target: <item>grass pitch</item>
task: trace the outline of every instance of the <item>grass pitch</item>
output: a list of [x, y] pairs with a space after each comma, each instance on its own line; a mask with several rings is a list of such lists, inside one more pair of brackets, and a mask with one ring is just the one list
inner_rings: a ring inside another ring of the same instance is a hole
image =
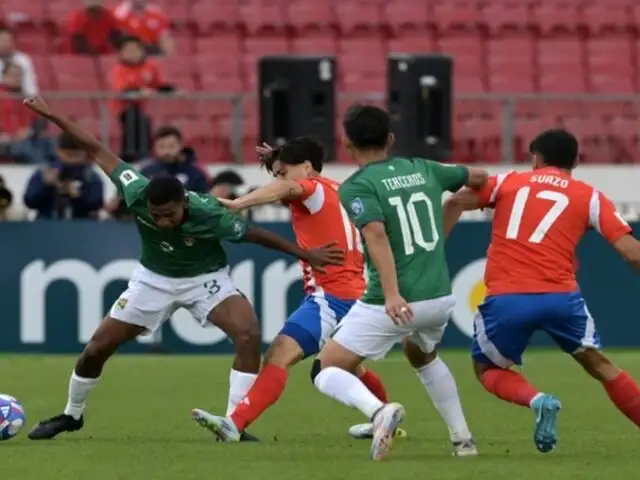
[[[199, 407], [224, 414], [230, 357], [119, 356], [110, 362], [101, 381], [90, 399], [83, 431], [63, 435], [52, 441], [34, 442], [27, 440], [26, 431], [38, 420], [61, 412], [66, 400], [67, 381], [74, 361], [73, 357], [31, 356], [9, 356], [0, 360], [0, 392], [17, 396], [26, 407], [28, 426], [17, 438], [0, 444], [2, 478], [24, 480], [87, 478], [94, 480], [188, 480], [192, 479], [337, 480], [427, 478], [431, 480], [465, 479], [492, 480], [638, 478], [636, 447], [639, 432], [611, 405], [601, 387], [585, 375], [577, 365], [560, 353], [540, 351], [527, 354], [525, 372], [538, 387], [559, 396], [564, 408], [560, 415], [559, 446], [552, 454], [538, 454], [532, 442], [533, 416], [529, 411], [500, 402], [484, 392], [472, 376], [467, 352], [448, 350], [441, 354], [456, 376], [467, 416], [482, 455], [476, 458], [451, 458], [447, 432], [417, 378], [399, 355], [372, 365], [384, 380], [392, 399], [406, 405], [408, 438], [397, 440], [391, 455], [381, 463], [367, 460], [369, 441], [355, 441], [346, 436], [349, 425], [363, 421], [360, 414], [318, 394], [309, 381], [309, 362], [299, 365], [291, 375], [287, 390], [279, 403], [249, 430], [263, 441], [258, 444], [220, 444], [190, 419], [190, 408]], [[640, 379], [640, 353], [614, 352], [612, 358], [636, 377]]]

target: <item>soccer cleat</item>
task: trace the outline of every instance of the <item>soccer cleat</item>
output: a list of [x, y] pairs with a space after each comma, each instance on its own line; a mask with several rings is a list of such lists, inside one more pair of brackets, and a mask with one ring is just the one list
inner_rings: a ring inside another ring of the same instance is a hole
[[259, 442], [259, 439], [245, 431], [244, 430], [241, 434], [240, 438], [240, 442]]
[[194, 409], [192, 412], [192, 418], [201, 426], [214, 433], [219, 441], [226, 442], [241, 442], [242, 433], [237, 428], [231, 419], [214, 415], [200, 409]]
[[77, 431], [83, 428], [84, 422], [83, 416], [76, 420], [73, 416], [62, 414], [38, 423], [28, 434], [28, 438], [32, 440], [43, 440], [52, 439], [62, 432], [72, 432]]
[[551, 395], [543, 394], [532, 403], [531, 407], [536, 416], [536, 423], [534, 435], [534, 442], [538, 450], [543, 453], [547, 453], [551, 451], [555, 448], [557, 441], [557, 415], [561, 408], [561, 404], [559, 400]]
[[389, 403], [380, 409], [375, 415], [373, 419], [373, 438], [370, 451], [370, 458], [373, 460], [380, 460], [387, 456], [390, 451], [393, 441], [395, 431], [400, 423], [404, 420], [405, 412], [404, 407], [397, 403]]
[[453, 456], [461, 457], [474, 456], [478, 455], [477, 445], [473, 439], [469, 439], [456, 442], [452, 442], [454, 449]]
[[[360, 424], [352, 426], [348, 431], [349, 435], [356, 439], [373, 439], [373, 423], [367, 423], [365, 424]], [[407, 436], [407, 434], [405, 430], [401, 428], [397, 428], [394, 433], [394, 437], [399, 438], [403, 438]]]

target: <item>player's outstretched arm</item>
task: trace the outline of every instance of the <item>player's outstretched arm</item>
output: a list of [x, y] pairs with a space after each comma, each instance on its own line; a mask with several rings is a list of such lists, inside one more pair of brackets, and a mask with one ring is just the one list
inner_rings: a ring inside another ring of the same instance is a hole
[[323, 271], [323, 267], [327, 265], [342, 265], [344, 262], [344, 251], [337, 247], [335, 243], [326, 245], [316, 249], [310, 250], [304, 250], [294, 243], [268, 230], [253, 226], [248, 226], [245, 234], [243, 238], [245, 242], [255, 243], [267, 248], [285, 253], [307, 262], [316, 270]]
[[256, 206], [275, 203], [281, 201], [291, 201], [299, 198], [303, 196], [303, 188], [298, 182], [287, 180], [278, 180], [265, 186], [259, 188], [245, 195], [233, 200], [218, 199], [221, 203], [234, 212], [242, 211]]
[[109, 175], [120, 165], [121, 160], [107, 148], [103, 145], [92, 135], [76, 123], [58, 114], [50, 108], [42, 98], [36, 96], [28, 98], [24, 101], [25, 106], [40, 116], [48, 120], [56, 125], [62, 130], [72, 136], [75, 142], [91, 156], [105, 173]]
[[483, 188], [487, 183], [489, 179], [489, 173], [485, 169], [474, 167], [467, 167], [468, 173], [466, 184], [466, 186], [476, 189]]
[[630, 234], [627, 234], [620, 238], [612, 244], [615, 250], [629, 263], [637, 270], [640, 271], [640, 242]]
[[443, 224], [445, 236], [446, 238], [455, 225], [456, 225], [464, 211], [469, 211], [477, 209], [481, 207], [480, 202], [480, 198], [477, 191], [471, 188], [465, 188], [452, 195], [444, 202], [443, 209]]

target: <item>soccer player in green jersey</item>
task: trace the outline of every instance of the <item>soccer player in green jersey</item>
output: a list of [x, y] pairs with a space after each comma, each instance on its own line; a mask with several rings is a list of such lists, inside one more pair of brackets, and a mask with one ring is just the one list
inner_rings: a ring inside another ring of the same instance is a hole
[[360, 232], [365, 244], [365, 262], [369, 273], [367, 288], [360, 300], [351, 308], [319, 355], [312, 368], [312, 376], [315, 386], [323, 393], [363, 412], [373, 423], [371, 459], [382, 459], [389, 451], [395, 430], [404, 417], [404, 408], [398, 403], [385, 404], [373, 395], [352, 372], [365, 359], [382, 359], [396, 343], [404, 342], [405, 354], [448, 427], [455, 454], [459, 456], [477, 455], [477, 450], [466, 422], [454, 379], [446, 364], [437, 356], [436, 347], [441, 340], [455, 304], [445, 257], [442, 208], [443, 192], [457, 190], [464, 186], [480, 187], [487, 182], [488, 175], [484, 170], [440, 163], [419, 158], [391, 157], [388, 152], [393, 143], [389, 115], [382, 109], [372, 106], [355, 105], [349, 109], [343, 122], [345, 145], [361, 168], [341, 185], [339, 191], [341, 203]]
[[55, 113], [38, 97], [24, 101], [27, 107], [58, 126], [91, 156], [112, 181], [134, 217], [142, 242], [142, 256], [126, 291], [122, 293], [96, 331], [78, 359], [70, 379], [68, 401], [63, 413], [40, 423], [28, 434], [31, 439], [50, 439], [63, 432], [77, 431], [84, 426], [83, 414], [89, 393], [97, 384], [105, 363], [121, 345], [143, 334], [154, 331], [180, 307], [186, 308], [202, 324], [211, 323], [225, 332], [235, 344], [236, 354], [231, 373], [228, 410], [232, 411], [244, 397], [256, 378], [260, 364], [260, 330], [255, 314], [249, 302], [235, 287], [230, 277], [227, 257], [219, 241], [251, 242], [288, 253], [308, 262], [312, 267], [320, 269], [327, 264], [342, 264], [343, 252], [330, 245], [315, 250], [307, 251], [269, 231], [249, 226], [244, 219], [233, 214], [212, 197], [185, 191], [180, 181], [169, 176], [149, 180], [121, 160], [77, 124]]

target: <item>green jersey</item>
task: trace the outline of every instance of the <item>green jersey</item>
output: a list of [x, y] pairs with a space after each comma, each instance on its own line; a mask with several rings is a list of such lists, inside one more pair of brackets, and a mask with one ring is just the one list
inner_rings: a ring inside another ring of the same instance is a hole
[[[400, 294], [406, 301], [413, 302], [437, 298], [451, 293], [451, 284], [445, 256], [443, 231], [442, 196], [444, 191], [457, 191], [467, 182], [468, 172], [466, 167], [441, 164], [437, 162], [418, 158], [392, 157], [386, 160], [368, 164], [357, 171], [341, 185], [339, 191], [341, 203], [358, 229], [363, 228], [367, 223], [378, 221], [383, 222], [395, 260]], [[368, 286], [362, 298], [363, 302], [373, 304], [385, 304], [378, 272], [372, 264], [365, 244], [365, 257], [368, 273]]]
[[247, 230], [246, 220], [231, 213], [212, 196], [187, 192], [188, 202], [188, 215], [185, 222], [176, 230], [161, 230], [157, 227], [148, 209], [145, 193], [149, 180], [123, 161], [111, 175], [111, 179], [134, 218], [142, 243], [142, 255], [140, 261], [142, 265], [153, 272], [167, 277], [178, 278], [192, 277], [216, 271], [226, 267], [228, 263], [226, 254], [221, 245], [220, 240], [241, 241]]

